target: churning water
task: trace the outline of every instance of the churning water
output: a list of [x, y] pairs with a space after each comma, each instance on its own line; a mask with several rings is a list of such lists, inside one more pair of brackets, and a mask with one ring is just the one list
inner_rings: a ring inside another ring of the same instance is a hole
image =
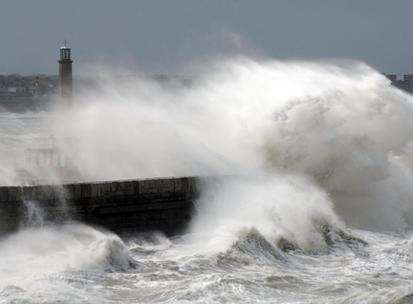
[[[356, 62], [285, 62], [236, 58], [191, 69], [192, 84], [170, 83], [162, 84], [146, 79], [120, 82], [109, 77], [101, 79], [101, 90], [85, 92], [78, 96], [72, 109], [57, 109], [52, 112], [18, 114], [2, 113], [0, 121], [1, 184], [22, 184], [27, 177], [54, 182], [62, 181], [61, 167], [70, 168], [72, 178], [83, 180], [103, 180], [155, 176], [208, 175], [227, 176], [211, 181], [206, 177], [197, 206], [197, 213], [186, 234], [170, 239], [158, 233], [131, 236], [123, 239], [109, 232], [75, 223], [52, 225], [44, 221], [40, 202], [25, 202], [27, 218], [20, 231], [0, 240], [0, 303], [315, 303], [413, 303], [413, 240], [412, 236], [413, 186], [412, 174], [413, 110], [412, 97], [392, 87], [385, 77], [364, 64]], [[47, 146], [50, 142], [67, 156], [63, 166], [56, 166], [56, 160], [35, 160], [25, 157], [28, 148]]]

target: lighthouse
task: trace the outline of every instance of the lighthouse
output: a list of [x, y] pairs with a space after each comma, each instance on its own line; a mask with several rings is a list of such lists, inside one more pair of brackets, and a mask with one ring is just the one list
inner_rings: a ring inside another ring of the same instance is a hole
[[60, 49], [59, 70], [59, 88], [60, 96], [64, 99], [70, 99], [72, 96], [73, 87], [72, 72], [72, 68], [71, 49], [67, 46], [67, 42], [65, 41]]

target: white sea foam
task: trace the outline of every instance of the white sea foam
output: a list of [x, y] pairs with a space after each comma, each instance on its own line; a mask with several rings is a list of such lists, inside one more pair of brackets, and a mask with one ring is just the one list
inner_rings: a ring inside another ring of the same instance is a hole
[[[261, 60], [240, 57], [210, 63], [187, 71], [194, 77], [191, 84], [168, 83], [162, 84], [144, 77], [121, 80], [111, 77], [108, 71], [99, 80], [99, 90], [90, 89], [75, 97], [73, 108], [44, 113], [8, 117], [9, 124], [2, 139], [1, 151], [22, 150], [40, 136], [53, 136], [56, 146], [70, 159], [67, 163], [79, 179], [94, 180], [163, 176], [241, 174], [251, 172], [305, 176], [317, 183], [330, 196], [340, 216], [353, 225], [375, 229], [398, 229], [406, 227], [405, 215], [411, 209], [412, 191], [406, 181], [411, 179], [410, 162], [413, 122], [412, 97], [391, 86], [387, 78], [363, 63], [350, 61], [334, 62], [317, 62]], [[5, 156], [0, 165], [4, 173], [1, 177], [4, 184], [19, 182], [15, 163]], [[59, 174], [50, 166], [43, 169], [26, 166], [31, 176], [59, 182]], [[12, 138], [8, 134], [18, 126], [20, 133]]]
[[0, 289], [9, 286], [17, 286], [24, 289], [30, 289], [36, 286], [36, 282], [60, 273], [83, 270], [94, 271], [104, 271], [112, 268], [125, 269], [129, 268], [129, 258], [128, 251], [119, 237], [111, 233], [106, 233], [84, 225], [76, 224], [58, 226], [47, 226], [40, 228], [26, 228], [0, 241], [0, 253], [2, 257], [0, 261]]
[[[70, 159], [67, 164], [77, 179], [92, 180], [164, 176], [199, 175], [232, 176], [206, 183], [198, 203], [199, 213], [192, 224], [192, 235], [179, 245], [166, 242], [149, 249], [134, 247], [147, 268], [141, 274], [109, 276], [105, 270], [114, 271], [128, 268], [129, 254], [118, 237], [83, 226], [73, 225], [26, 229], [0, 241], [0, 280], [3, 294], [28, 291], [31, 296], [44, 284], [52, 286], [54, 273], [68, 281], [72, 270], [86, 282], [94, 272], [105, 273], [103, 284], [94, 276], [92, 286], [118, 286], [119, 290], [109, 289], [115, 294], [114, 299], [125, 290], [124, 299], [136, 293], [138, 301], [186, 301], [199, 300], [236, 301], [238, 296], [256, 299], [257, 292], [277, 298], [283, 281], [292, 279], [293, 293], [283, 289], [293, 302], [303, 302], [309, 294], [321, 294], [331, 303], [330, 292], [334, 299], [371, 299], [372, 289], [352, 285], [355, 276], [364, 271], [362, 280], [367, 287], [377, 283], [370, 276], [371, 270], [389, 277], [388, 286], [395, 282], [390, 267], [382, 268], [380, 260], [396, 261], [401, 278], [410, 278], [403, 271], [408, 248], [389, 253], [384, 251], [368, 233], [363, 232], [374, 248], [355, 259], [353, 251], [344, 257], [297, 258], [300, 269], [292, 267], [263, 269], [259, 267], [244, 269], [249, 276], [225, 272], [203, 255], [208, 252], [223, 253], [250, 232], [257, 232], [261, 241], [274, 245], [282, 237], [306, 250], [320, 249], [327, 245], [319, 226], [323, 224], [339, 229], [356, 226], [380, 231], [408, 229], [413, 202], [411, 165], [412, 155], [413, 121], [412, 96], [392, 87], [383, 75], [360, 62], [319, 62], [261, 60], [239, 57], [210, 63], [188, 70], [194, 81], [190, 84], [162, 84], [144, 77], [122, 81], [112, 78], [109, 71], [96, 90], [89, 89], [76, 97], [72, 109], [58, 109], [51, 113], [1, 114], [0, 152], [1, 184], [23, 183], [18, 171], [22, 163], [12, 159], [21, 157], [25, 148], [46, 146], [39, 138], [53, 136], [54, 145]], [[39, 167], [30, 163], [23, 167], [31, 177], [60, 183], [59, 173], [53, 166]], [[394, 291], [383, 290], [380, 296], [390, 300], [398, 297]], [[307, 272], [324, 290], [314, 290], [308, 282]], [[337, 287], [350, 275], [350, 280], [342, 291]], [[83, 296], [78, 302], [88, 302], [89, 289]], [[63, 293], [68, 286], [79, 289], [74, 282], [57, 293]], [[330, 274], [341, 272], [340, 280]], [[44, 277], [48, 283], [35, 284]], [[287, 271], [292, 278], [282, 277]], [[329, 280], [339, 285], [330, 286]], [[301, 288], [307, 291], [300, 295]]]
[[[91, 91], [78, 97], [74, 109], [57, 116], [53, 130], [83, 177], [94, 180], [159, 176], [245, 174], [251, 171], [302, 176], [307, 176], [330, 195], [341, 217], [353, 225], [375, 229], [396, 229], [405, 228], [404, 214], [410, 209], [413, 196], [410, 188], [404, 181], [411, 176], [409, 164], [400, 160], [408, 158], [407, 151], [413, 135], [413, 120], [412, 97], [392, 87], [386, 77], [361, 62], [283, 62], [271, 60], [256, 60], [242, 57], [213, 63], [189, 71], [194, 76], [192, 85], [162, 85], [145, 78], [121, 83], [107, 77], [100, 92]], [[66, 136], [73, 139], [69, 146], [62, 143]]]
[[205, 185], [206, 189], [198, 202], [198, 213], [191, 230], [195, 235], [195, 240], [213, 252], [222, 252], [236, 242], [246, 229], [255, 229], [274, 245], [282, 238], [286, 239], [302, 249], [307, 250], [317, 250], [327, 247], [320, 226], [327, 225], [343, 230], [344, 226], [334, 213], [332, 204], [328, 196], [323, 190], [304, 178], [295, 176], [282, 175], [264, 176], [234, 177], [226, 177], [219, 181], [209, 182]]

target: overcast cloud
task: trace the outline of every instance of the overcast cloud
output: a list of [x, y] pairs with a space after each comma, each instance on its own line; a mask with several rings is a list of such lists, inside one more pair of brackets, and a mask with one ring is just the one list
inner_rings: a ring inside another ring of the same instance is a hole
[[413, 0], [301, 0], [226, 0], [66, 0], [0, 0], [0, 33], [1, 41], [0, 73], [57, 73], [57, 50], [62, 40], [67, 39], [72, 47], [78, 71], [89, 63], [100, 62], [112, 65], [144, 70], [151, 73], [173, 72], [185, 62], [231, 53], [259, 54], [281, 59], [286, 58], [318, 59], [327, 58], [351, 58], [365, 61], [384, 72], [408, 73], [413, 71]]

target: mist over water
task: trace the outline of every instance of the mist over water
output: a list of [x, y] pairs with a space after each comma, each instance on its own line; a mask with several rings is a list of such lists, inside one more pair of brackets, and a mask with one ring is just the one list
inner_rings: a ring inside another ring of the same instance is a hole
[[[158, 235], [122, 241], [113, 234], [73, 223], [61, 226], [45, 225], [41, 219], [41, 203], [27, 202], [29, 221], [20, 232], [0, 241], [0, 254], [5, 257], [0, 263], [0, 300], [32, 299], [33, 303], [58, 301], [69, 302], [71, 293], [77, 294], [73, 301], [81, 303], [130, 302], [205, 302], [356, 303], [390, 303], [410, 292], [412, 251], [410, 237], [413, 195], [411, 166], [412, 162], [413, 117], [412, 96], [392, 87], [386, 77], [362, 63], [349, 61], [321, 62], [259, 60], [245, 57], [236, 57], [187, 69], [192, 82], [173, 81], [162, 83], [149, 78], [117, 79], [108, 71], [101, 75], [98, 89], [83, 90], [75, 99], [73, 108], [56, 107], [53, 111], [21, 114], [1, 113], [0, 154], [1, 184], [25, 184], [21, 173], [46, 182], [110, 180], [162, 176], [222, 176], [218, 179], [204, 178], [204, 187], [197, 205], [198, 212], [186, 235], [170, 240]], [[25, 156], [28, 148], [51, 146], [62, 152], [62, 159], [45, 159], [40, 166]], [[62, 175], [62, 167], [71, 174]]]

